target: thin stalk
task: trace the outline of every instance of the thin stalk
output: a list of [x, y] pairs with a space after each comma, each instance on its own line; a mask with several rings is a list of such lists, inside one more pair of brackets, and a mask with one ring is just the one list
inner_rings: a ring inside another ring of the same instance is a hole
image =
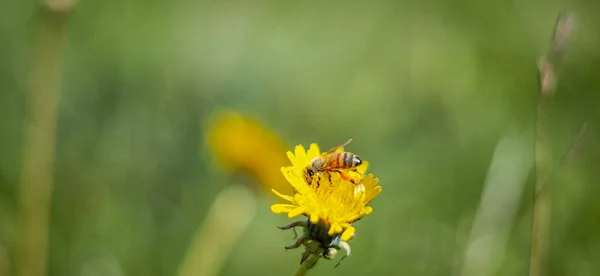
[[[535, 189], [533, 201], [533, 212], [532, 241], [530, 255], [530, 276], [541, 276], [546, 274], [545, 267], [545, 261], [547, 253], [550, 232], [551, 208], [552, 204], [550, 195], [546, 186], [549, 179], [552, 174], [552, 167], [549, 162], [550, 158], [550, 142], [546, 130], [547, 123], [546, 106], [554, 91], [557, 80], [557, 75], [556, 68], [564, 51], [565, 43], [573, 28], [573, 16], [571, 12], [563, 11], [558, 17], [555, 28], [549, 51], [540, 60], [538, 64], [539, 80], [539, 101], [537, 111], [535, 157]], [[572, 152], [569, 148], [567, 155]], [[578, 143], [578, 139], [574, 142]]]
[[315, 265], [319, 258], [319, 256], [315, 254], [311, 254], [302, 264], [294, 274], [296, 276], [302, 276], [306, 274], [308, 270], [312, 268]]
[[235, 185], [226, 188], [217, 196], [204, 220], [197, 230], [182, 263], [180, 265], [177, 276], [213, 276], [218, 275], [226, 259], [230, 254], [239, 238], [253, 220], [256, 215], [256, 200], [254, 195], [247, 187], [240, 185]]
[[10, 269], [8, 257], [8, 254], [5, 248], [1, 243], [0, 245], [0, 276], [10, 276]]
[[46, 274], [47, 262], [51, 198], [53, 186], [53, 175], [55, 156], [55, 148], [56, 130], [61, 84], [61, 72], [64, 43], [66, 31], [67, 12], [57, 12], [45, 6], [42, 9], [42, 22], [36, 37], [31, 71], [29, 91], [27, 105], [27, 118], [24, 139], [17, 218], [16, 261], [16, 276], [41, 276]]

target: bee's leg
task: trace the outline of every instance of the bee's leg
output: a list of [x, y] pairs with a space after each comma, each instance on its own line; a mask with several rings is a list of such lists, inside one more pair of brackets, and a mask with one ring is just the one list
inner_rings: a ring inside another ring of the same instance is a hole
[[[349, 170], [353, 172], [359, 174], [357, 169], [356, 167]], [[359, 184], [355, 182], [354, 179], [351, 179], [350, 182], [356, 185], [357, 185]]]
[[346, 252], [346, 253], [334, 267], [338, 267], [345, 258], [349, 256], [351, 251], [350, 248], [349, 244], [343, 241], [341, 241], [337, 247], [338, 247], [345, 250]]
[[298, 238], [294, 244], [287, 246], [285, 246], [285, 249], [293, 249], [297, 248], [302, 245], [306, 242], [312, 239], [312, 238], [308, 233], [304, 233], [299, 239]]
[[[339, 170], [336, 171], [340, 174], [340, 176], [341, 178], [350, 182], [355, 185], [359, 185], [356, 182], [350, 175], [343, 172]], [[350, 169], [352, 171], [356, 172], [356, 170]], [[347, 178], [349, 179], [346, 179]]]
[[[355, 183], [357, 182], [353, 179], [355, 178], [351, 178], [350, 182], [354, 184], [354, 185], [358, 185], [361, 183]], [[356, 173], [359, 174], [356, 168], [352, 168], [354, 169], [351, 169], [351, 171]]]
[[315, 178], [313, 178], [311, 184], [314, 182], [315, 184], [315, 188], [316, 188], [320, 187], [321, 175], [315, 175]]

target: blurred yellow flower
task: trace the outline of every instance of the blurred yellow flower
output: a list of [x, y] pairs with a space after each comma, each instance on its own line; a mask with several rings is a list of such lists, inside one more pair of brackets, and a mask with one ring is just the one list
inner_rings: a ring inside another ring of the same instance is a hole
[[220, 112], [216, 114], [211, 125], [207, 131], [207, 143], [209, 147], [214, 155], [215, 159], [232, 171], [242, 171], [248, 173], [253, 176], [262, 187], [268, 190], [273, 189], [282, 189], [287, 191], [291, 191], [290, 187], [285, 183], [285, 179], [281, 175], [278, 166], [284, 166], [287, 162], [286, 158], [280, 154], [286, 148], [285, 144], [278, 135], [259, 123], [258, 120], [252, 119], [236, 112], [228, 110]]
[[302, 144], [295, 147], [295, 155], [288, 151], [288, 156], [293, 166], [280, 168], [284, 175], [296, 192], [294, 195], [285, 195], [273, 190], [275, 194], [281, 198], [290, 202], [292, 204], [275, 204], [271, 206], [272, 212], [279, 214], [288, 214], [289, 219], [302, 215], [307, 216], [311, 224], [324, 223], [328, 228], [327, 235], [341, 234], [342, 241], [349, 241], [353, 236], [356, 229], [349, 224], [372, 212], [372, 207], [366, 205], [381, 192], [381, 187], [377, 185], [378, 179], [371, 174], [364, 176], [368, 166], [368, 162], [363, 162], [357, 169], [359, 175], [355, 177], [357, 185], [343, 179], [337, 174], [333, 173], [329, 175], [317, 176], [318, 180], [309, 185], [303, 177], [304, 169], [308, 166], [311, 159], [320, 155], [319, 147], [312, 143], [307, 153]]

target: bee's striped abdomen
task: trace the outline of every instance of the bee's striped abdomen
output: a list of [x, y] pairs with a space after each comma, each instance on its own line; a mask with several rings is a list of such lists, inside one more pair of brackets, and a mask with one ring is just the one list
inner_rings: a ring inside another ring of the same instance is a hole
[[345, 152], [339, 153], [333, 153], [329, 155], [328, 161], [324, 167], [323, 165], [323, 169], [350, 169], [362, 164], [362, 160], [356, 155], [351, 153]]
[[340, 153], [334, 153], [330, 155], [329, 160], [330, 160], [329, 165], [328, 167], [333, 168], [337, 168], [342, 164], [340, 163], [344, 161], [343, 160]]
[[344, 157], [344, 168], [350, 168], [355, 166], [354, 161], [354, 155], [346, 152], [343, 153]]

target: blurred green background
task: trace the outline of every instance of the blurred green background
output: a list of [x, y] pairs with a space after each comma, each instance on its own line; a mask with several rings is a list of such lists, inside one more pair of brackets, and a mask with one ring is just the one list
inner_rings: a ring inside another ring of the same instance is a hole
[[[372, 203], [375, 212], [356, 223], [357, 234], [352, 243], [352, 255], [334, 270], [335, 261], [321, 261], [308, 275], [524, 275], [528, 274], [532, 219], [534, 134], [538, 95], [537, 59], [547, 50], [557, 13], [568, 5], [577, 14], [577, 23], [564, 56], [556, 93], [547, 106], [547, 134], [552, 162], [556, 164], [584, 122], [588, 123], [582, 148], [571, 161], [556, 169], [548, 185], [552, 200], [547, 275], [596, 275], [600, 268], [600, 203], [594, 202], [598, 192], [600, 149], [595, 142], [599, 134], [600, 44], [599, 3], [591, 0], [559, 1], [210, 1], [80, 1], [68, 15], [68, 20], [63, 55], [49, 234], [47, 275], [175, 275], [215, 197], [232, 181], [227, 172], [218, 168], [204, 142], [211, 115], [222, 107], [254, 116], [289, 144], [287, 149], [316, 142], [324, 149], [350, 137], [355, 140], [346, 148], [370, 162], [369, 171], [379, 177], [383, 192]], [[4, 1], [0, 6], [0, 235], [0, 274], [13, 275], [20, 268], [17, 256], [18, 208], [30, 74], [36, 63], [37, 30], [57, 20], [46, 20], [38, 1]], [[235, 244], [217, 275], [289, 275], [297, 268], [302, 249], [286, 251], [283, 246], [293, 243], [292, 234], [275, 228], [291, 222], [286, 216], [271, 214], [269, 206], [282, 201], [259, 189], [256, 214]], [[502, 147], [506, 135], [513, 141]]]

